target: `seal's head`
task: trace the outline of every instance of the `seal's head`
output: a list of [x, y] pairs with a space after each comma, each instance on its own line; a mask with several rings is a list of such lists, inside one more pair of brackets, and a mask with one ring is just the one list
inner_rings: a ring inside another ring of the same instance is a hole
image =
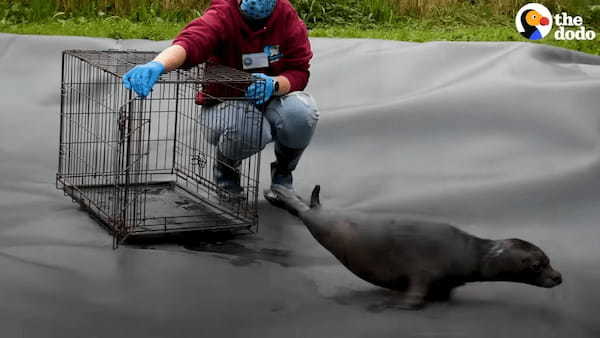
[[552, 268], [548, 257], [540, 248], [526, 241], [518, 239], [507, 239], [503, 240], [495, 241], [485, 256], [482, 266], [482, 274], [485, 280], [518, 282], [548, 288], [556, 286], [562, 283], [562, 277], [560, 273]]

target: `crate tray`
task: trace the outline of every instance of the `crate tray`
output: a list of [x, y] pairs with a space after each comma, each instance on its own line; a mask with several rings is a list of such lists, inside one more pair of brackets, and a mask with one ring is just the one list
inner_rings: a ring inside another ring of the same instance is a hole
[[[199, 231], [231, 231], [247, 229], [249, 230], [256, 225], [256, 220], [235, 213], [236, 201], [226, 202], [219, 202], [223, 207], [210, 203], [195, 196], [174, 182], [161, 182], [147, 185], [141, 194], [145, 194], [145, 206], [140, 210], [146, 210], [145, 215], [139, 214], [137, 225], [129, 229], [127, 235], [121, 241], [129, 238], [180, 232]], [[114, 193], [113, 188], [108, 186], [82, 186], [76, 191], [65, 186], [64, 191], [83, 206], [87, 211], [104, 225], [108, 227], [109, 231], [114, 232], [114, 228], [110, 221], [96, 210], [107, 208], [104, 206], [89, 205], [87, 196], [94, 196], [96, 201], [100, 200], [111, 204]], [[106, 195], [103, 199], [102, 195]]]

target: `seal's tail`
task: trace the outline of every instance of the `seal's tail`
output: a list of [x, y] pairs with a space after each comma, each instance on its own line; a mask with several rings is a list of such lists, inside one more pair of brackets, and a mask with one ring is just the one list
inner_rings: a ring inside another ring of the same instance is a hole
[[320, 185], [316, 185], [311, 195], [310, 206], [310, 208], [317, 208], [321, 207], [320, 199], [319, 197], [320, 189]]

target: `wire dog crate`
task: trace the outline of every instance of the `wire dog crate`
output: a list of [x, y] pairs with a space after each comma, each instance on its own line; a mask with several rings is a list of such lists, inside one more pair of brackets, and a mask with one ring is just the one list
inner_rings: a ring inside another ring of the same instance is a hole
[[[265, 84], [254, 80], [250, 74], [226, 67], [208, 63], [163, 74], [148, 97], [142, 99], [122, 86], [122, 76], [133, 66], [151, 61], [157, 52], [68, 50], [63, 52], [61, 98], [59, 158], [56, 181], [57, 187], [79, 204], [110, 231], [115, 246], [129, 238], [141, 236], [193, 231], [219, 231], [256, 230], [258, 223], [257, 208], [263, 112], [244, 97], [245, 88], [253, 82], [260, 86]], [[209, 141], [232, 124], [244, 129], [245, 133], [238, 133], [232, 150], [252, 154], [233, 169], [239, 174], [242, 192], [234, 195], [216, 184], [213, 169], [216, 164], [228, 165], [218, 154], [221, 144]], [[220, 112], [218, 119], [205, 112], [216, 109]]]

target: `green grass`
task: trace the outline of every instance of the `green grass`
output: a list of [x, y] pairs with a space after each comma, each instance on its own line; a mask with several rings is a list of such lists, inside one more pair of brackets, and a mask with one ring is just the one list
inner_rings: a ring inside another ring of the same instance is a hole
[[22, 34], [57, 35], [99, 37], [103, 37], [117, 39], [136, 39], [165, 40], [172, 39], [186, 23], [181, 23], [166, 21], [156, 21], [148, 23], [134, 22], [130, 20], [116, 17], [104, 19], [86, 19], [81, 17], [65, 20], [27, 23], [8, 25], [3, 25], [0, 22], [0, 32]]
[[[320, 26], [313, 28], [310, 32], [311, 37], [328, 37], [371, 38], [420, 42], [431, 41], [528, 41], [520, 36], [511, 24], [507, 25], [474, 25], [456, 24], [452, 25], [434, 24], [427, 20], [409, 19], [399, 23], [382, 25], [373, 25], [367, 28], [361, 25], [346, 25]], [[0, 22], [0, 32], [24, 34], [57, 35], [103, 37], [118, 39], [136, 39], [167, 40], [171, 39], [178, 33], [185, 23], [155, 20], [149, 23], [142, 23], [116, 17], [104, 19], [93, 19], [77, 18], [65, 20], [4, 25]], [[547, 44], [580, 51], [592, 54], [600, 55], [600, 44], [597, 37], [595, 41], [556, 41], [550, 36], [538, 43]]]
[[[291, 0], [311, 30], [312, 37], [335, 37], [374, 38], [421, 42], [428, 41], [528, 41], [518, 34], [513, 25], [515, 9], [528, 0], [355, 0]], [[71, 35], [125, 39], [169, 40], [173, 38], [188, 20], [201, 14], [201, 10], [209, 0], [0, 0], [0, 32], [24, 34]], [[585, 26], [595, 30], [598, 35], [595, 41], [555, 41], [551, 35], [538, 43], [548, 44], [600, 55], [600, 4], [594, 5], [600, 0], [550, 0], [541, 2], [550, 7], [556, 13], [564, 10], [573, 15], [583, 15]], [[147, 6], [132, 6], [143, 3]]]
[[[309, 26], [316, 24], [340, 24], [376, 22], [381, 23], [393, 21], [399, 17], [408, 15], [420, 17], [434, 15], [441, 9], [464, 7], [471, 7], [478, 12], [482, 6], [494, 14], [512, 15], [524, 4], [532, 0], [290, 0]], [[8, 17], [11, 21], [30, 22], [53, 16], [57, 11], [75, 17], [80, 16], [91, 17], [99, 15], [117, 16], [135, 21], [144, 21], [158, 16], [166, 20], [177, 21], [188, 21], [207, 6], [210, 0], [0, 0], [0, 19]], [[551, 11], [566, 10], [570, 12], [584, 12], [593, 5], [599, 5], [598, 0], [536, 0], [547, 6]]]

